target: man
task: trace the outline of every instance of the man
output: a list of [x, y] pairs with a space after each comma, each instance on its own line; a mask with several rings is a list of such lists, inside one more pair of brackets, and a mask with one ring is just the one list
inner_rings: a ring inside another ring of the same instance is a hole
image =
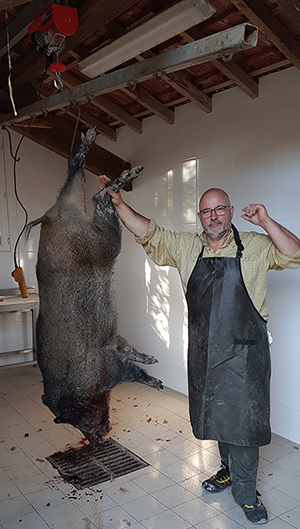
[[[267, 271], [271, 269], [296, 268], [300, 266], [300, 239], [269, 217], [265, 207], [259, 204], [252, 204], [244, 208], [242, 218], [263, 228], [268, 235], [253, 232], [239, 233], [231, 222], [234, 211], [228, 196], [223, 190], [214, 188], [205, 192], [201, 197], [198, 216], [203, 228], [203, 234], [169, 232], [157, 226], [154, 221], [141, 216], [124, 203], [120, 195], [109, 191], [120, 218], [125, 225], [136, 237], [137, 242], [142, 244], [147, 254], [156, 264], [173, 266], [178, 269], [186, 296], [189, 316], [189, 340], [188, 363], [190, 416], [195, 437], [199, 439], [213, 439], [218, 441], [221, 458], [221, 469], [202, 484], [204, 490], [212, 493], [219, 492], [232, 485], [232, 496], [242, 508], [248, 520], [254, 523], [264, 523], [268, 521], [267, 512], [256, 490], [256, 480], [259, 456], [259, 446], [269, 444], [271, 437], [269, 418], [270, 357], [266, 321], [268, 317], [265, 300]], [[109, 180], [102, 175], [99, 182], [103, 185]]]

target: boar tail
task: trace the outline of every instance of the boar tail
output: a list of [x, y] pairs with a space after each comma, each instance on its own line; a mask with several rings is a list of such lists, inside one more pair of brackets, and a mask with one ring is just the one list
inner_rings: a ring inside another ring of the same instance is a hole
[[36, 226], [46, 220], [46, 216], [44, 214], [43, 216], [39, 218], [32, 221], [26, 225], [25, 232], [25, 239], [27, 243], [28, 239], [28, 238], [30, 234], [32, 228]]

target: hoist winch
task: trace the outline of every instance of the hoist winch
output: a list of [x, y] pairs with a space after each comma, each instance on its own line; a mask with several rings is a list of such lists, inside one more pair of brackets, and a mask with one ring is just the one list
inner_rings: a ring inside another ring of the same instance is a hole
[[53, 3], [46, 8], [29, 26], [28, 31], [37, 50], [45, 55], [47, 59], [47, 64], [51, 72], [56, 73], [57, 79], [56, 88], [62, 89], [62, 83], [60, 77], [60, 73], [65, 71], [65, 65], [59, 62], [58, 58], [65, 45], [65, 38], [75, 33], [78, 27], [78, 22], [77, 9], [72, 7]]

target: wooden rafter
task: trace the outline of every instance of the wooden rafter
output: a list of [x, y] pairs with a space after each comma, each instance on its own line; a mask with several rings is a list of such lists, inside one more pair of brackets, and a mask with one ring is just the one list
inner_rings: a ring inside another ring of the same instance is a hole
[[[203, 93], [200, 89], [195, 86], [179, 73], [178, 73], [172, 77], [171, 75], [164, 75], [164, 81], [175, 89], [175, 90], [198, 106], [207, 113], [211, 112], [212, 106], [210, 98]], [[129, 89], [124, 87], [123, 91], [140, 101], [145, 106], [168, 123], [172, 124], [174, 121], [175, 113], [173, 117], [167, 114], [164, 119], [160, 114], [163, 109], [155, 107], [155, 101], [154, 99], [152, 108], [143, 101], [137, 97], [138, 93], [137, 90], [131, 90], [131, 94]], [[134, 57], [140, 62], [152, 57], [156, 56], [151, 50], [141, 55]], [[170, 111], [165, 104], [163, 114], [164, 116], [168, 110]], [[188, 42], [193, 42], [195, 39], [187, 39]], [[169, 121], [170, 117], [174, 120]], [[202, 39], [202, 35], [198, 37]], [[138, 88], [143, 85], [138, 85]]]
[[133, 88], [128, 87], [123, 89], [124, 92], [135, 99], [145, 107], [169, 124], [173, 124], [175, 119], [174, 115], [174, 111], [168, 108], [162, 103], [153, 96], [151, 94], [147, 89], [140, 84]]
[[[142, 133], [142, 123], [123, 109], [118, 105], [114, 103], [104, 96], [99, 96], [91, 99], [91, 104], [98, 108], [102, 110], [116, 119], [136, 132], [140, 134]], [[74, 76], [68, 72], [62, 73], [62, 78], [65, 85], [69, 88], [81, 85], [81, 82]]]
[[221, 71], [240, 88], [248, 95], [253, 99], [258, 97], [259, 86], [257, 81], [251, 77], [233, 60], [226, 62], [222, 59], [218, 59], [212, 62], [212, 64]]
[[164, 80], [174, 88], [180, 93], [188, 98], [192, 102], [198, 106], [207, 113], [210, 113], [212, 110], [212, 102], [211, 98], [195, 86], [187, 79], [181, 75], [177, 73], [171, 73], [165, 76], [164, 75]]
[[[226, 62], [221, 58], [213, 61], [212, 62], [213, 65], [231, 80], [248, 95], [252, 98], [258, 97], [258, 83], [248, 75], [232, 58], [230, 61]], [[205, 37], [203, 33], [198, 27], [194, 27], [184, 32], [188, 42], [191, 42], [200, 38]]]
[[79, 107], [79, 109], [73, 108], [68, 108], [67, 111], [68, 114], [76, 118], [79, 116], [79, 121], [84, 124], [88, 127], [95, 127], [97, 132], [101, 134], [111, 140], [115, 142], [117, 139], [117, 134], [115, 130], [102, 122], [95, 118], [89, 113], [85, 111]]
[[[49, 5], [49, 0], [32, 0], [28, 6], [19, 14], [16, 17], [9, 25], [9, 43], [11, 48], [25, 36], [28, 32], [28, 26], [41, 11]], [[0, 58], [7, 52], [7, 32], [5, 28], [0, 34]], [[0, 5], [1, 9], [6, 9], [5, 4], [10, 6], [15, 5], [19, 5], [27, 1], [16, 0], [15, 3], [11, 0], [1, 0]]]
[[[115, 142], [117, 139], [117, 134], [115, 130], [104, 123], [93, 117], [92, 115], [81, 108], [76, 108], [73, 106], [63, 110], [64, 112], [74, 117], [79, 119], [80, 122], [84, 124], [88, 127], [95, 127], [97, 132], [101, 134], [111, 140]], [[40, 90], [35, 83], [35, 86], [37, 93], [40, 92], [40, 97], [43, 98], [49, 97], [53, 92], [46, 86], [42, 86]]]
[[249, 19], [249, 21], [256, 25], [269, 41], [277, 47], [285, 57], [289, 59], [299, 70], [300, 68], [300, 45], [288, 30], [273, 16], [271, 11], [259, 0], [230, 0], [237, 8], [241, 12]]

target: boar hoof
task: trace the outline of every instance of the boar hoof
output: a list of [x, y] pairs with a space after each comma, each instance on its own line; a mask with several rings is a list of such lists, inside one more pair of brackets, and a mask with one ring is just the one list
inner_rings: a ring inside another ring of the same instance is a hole
[[158, 389], [163, 389], [163, 386], [162, 381], [156, 378], [149, 375], [144, 371], [139, 381], [141, 383], [147, 384], [149, 386]]
[[153, 364], [158, 363], [158, 361], [155, 357], [151, 355], [147, 355], [144, 362], [142, 363], [147, 364]]

